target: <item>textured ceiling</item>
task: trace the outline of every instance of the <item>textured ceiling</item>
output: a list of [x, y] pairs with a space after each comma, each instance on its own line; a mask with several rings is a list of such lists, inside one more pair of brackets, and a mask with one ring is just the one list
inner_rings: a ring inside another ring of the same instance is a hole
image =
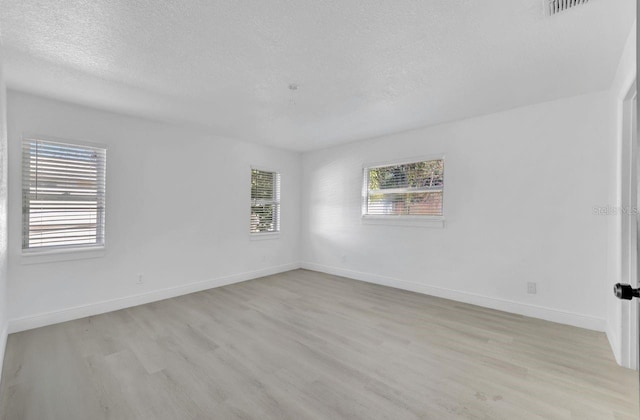
[[[596, 0], [553, 17], [544, 17], [542, 0], [253, 0], [57, 0], [0, 0], [0, 29], [5, 50], [7, 85], [12, 88], [132, 114], [206, 126], [221, 135], [296, 150], [310, 150], [358, 139], [608, 88], [612, 81], [626, 39], [635, 17], [635, 0]], [[294, 91], [287, 89], [292, 82], [300, 86]]]

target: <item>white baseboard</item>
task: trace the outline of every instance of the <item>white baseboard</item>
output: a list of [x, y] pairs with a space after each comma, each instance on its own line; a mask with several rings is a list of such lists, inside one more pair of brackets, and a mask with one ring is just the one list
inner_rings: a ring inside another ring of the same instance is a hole
[[[122, 309], [156, 301], [262, 277], [301, 268], [391, 287], [439, 297], [518, 314], [607, 333], [616, 355], [615, 340], [607, 330], [605, 320], [596, 317], [545, 307], [444, 288], [373, 274], [307, 262], [294, 263], [226, 276], [125, 297], [108, 300], [10, 320], [7, 333], [13, 333]], [[0, 337], [0, 344], [3, 351], [7, 330], [6, 328], [4, 336]]]
[[439, 297], [526, 316], [603, 332], [606, 330], [606, 320], [588, 315], [581, 314], [545, 307], [481, 295], [404, 280], [362, 272], [307, 262], [301, 262], [300, 267], [306, 269], [391, 287]]
[[3, 367], [4, 357], [6, 349], [7, 340], [8, 332], [8, 325], [4, 325], [0, 334], [0, 385], [1, 383], [1, 376]]
[[8, 332], [13, 333], [41, 327], [109, 312], [170, 298], [254, 279], [300, 268], [299, 264], [292, 263], [284, 265], [271, 267], [253, 271], [240, 273], [208, 280], [196, 282], [134, 295], [87, 304], [50, 312], [27, 316], [9, 320]]
[[[615, 333], [613, 329], [612, 329], [607, 326], [606, 331], [606, 335], [610, 345], [612, 352], [617, 363], [622, 366], [621, 344], [620, 341], [619, 336]], [[629, 367], [628, 365], [623, 367]]]

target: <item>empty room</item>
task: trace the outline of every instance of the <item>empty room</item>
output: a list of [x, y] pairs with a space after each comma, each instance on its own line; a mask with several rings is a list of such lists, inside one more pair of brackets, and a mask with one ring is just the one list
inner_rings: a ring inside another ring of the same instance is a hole
[[636, 0], [394, 0], [263, 0], [0, 0], [0, 420], [203, 419], [594, 419], [638, 419], [640, 168], [636, 104], [637, 10]]

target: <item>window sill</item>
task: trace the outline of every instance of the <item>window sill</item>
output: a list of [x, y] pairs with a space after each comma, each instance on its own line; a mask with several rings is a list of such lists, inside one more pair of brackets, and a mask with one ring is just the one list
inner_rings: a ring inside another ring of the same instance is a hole
[[250, 236], [250, 240], [254, 241], [264, 240], [279, 239], [281, 233], [277, 232], [269, 232], [267, 233], [251, 233]]
[[57, 249], [49, 250], [23, 251], [21, 255], [21, 264], [35, 264], [84, 259], [100, 258], [105, 255], [105, 247], [83, 247], [81, 248]]
[[364, 215], [362, 218], [362, 224], [377, 225], [403, 226], [410, 227], [440, 228], [444, 228], [445, 222], [444, 217], [420, 216], [378, 216]]

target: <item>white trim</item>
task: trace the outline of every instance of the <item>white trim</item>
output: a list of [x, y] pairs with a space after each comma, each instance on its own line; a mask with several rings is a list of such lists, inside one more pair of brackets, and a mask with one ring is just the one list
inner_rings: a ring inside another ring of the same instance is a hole
[[107, 144], [88, 141], [79, 140], [67, 138], [63, 138], [44, 135], [39, 134], [31, 132], [23, 132], [21, 138], [21, 142], [25, 140], [39, 140], [48, 142], [52, 142], [66, 144], [83, 146], [101, 149], [108, 151], [109, 147]]
[[224, 276], [209, 280], [194, 282], [140, 294], [111, 299], [49, 312], [37, 314], [9, 320], [8, 331], [12, 333], [23, 331], [59, 323], [127, 308], [205, 290], [241, 282], [297, 269], [300, 264], [292, 263], [257, 270]]
[[100, 258], [106, 254], [106, 248], [103, 246], [89, 246], [87, 247], [75, 247], [65, 248], [43, 249], [39, 251], [33, 251], [35, 249], [23, 250], [20, 257], [20, 261], [22, 265], [45, 263], [83, 259]]
[[[251, 214], [253, 203], [251, 196], [252, 190], [252, 172], [255, 170], [264, 172], [275, 173], [277, 178], [277, 201], [273, 199], [273, 204], [277, 205], [277, 230], [270, 232], [252, 232], [249, 228], [250, 239], [255, 240], [278, 239], [281, 231], [281, 222], [282, 200], [282, 175], [280, 171], [263, 167], [252, 165], [250, 165], [248, 188], [249, 194], [248, 219], [251, 223]], [[273, 235], [269, 237], [254, 237], [254, 235], [268, 235]]]
[[444, 228], [445, 222], [444, 217], [438, 216], [418, 216], [396, 215], [363, 215], [361, 218], [361, 224], [378, 225], [403, 226], [412, 227]]
[[[640, 165], [640, 154], [638, 141], [637, 122], [637, 111], [636, 107], [637, 89], [637, 82], [634, 80], [627, 95], [627, 99], [624, 106], [628, 115], [625, 125], [631, 125], [626, 127], [632, 146], [631, 159], [631, 204], [636, 208], [640, 202], [640, 198], [638, 195], [639, 180], [640, 174], [638, 166]], [[627, 327], [628, 331], [625, 335], [625, 349], [622, 354], [626, 356], [622, 361], [622, 366], [637, 370], [638, 366], [638, 302], [628, 302], [628, 316]], [[638, 287], [638, 275], [640, 271], [638, 267], [640, 260], [637, 255], [640, 250], [638, 243], [638, 228], [639, 230], [638, 216], [636, 215], [630, 219], [630, 252], [631, 256], [630, 261], [630, 284], [634, 287]]]
[[250, 233], [250, 240], [253, 241], [267, 240], [278, 239], [280, 238], [280, 231], [275, 231], [277, 232], [262, 232]]
[[[442, 222], [439, 227], [444, 227], [445, 203], [445, 195], [444, 186], [440, 188], [442, 196], [441, 216], [427, 216], [413, 215], [409, 217], [425, 218], [425, 222], [415, 222], [409, 223], [410, 218], [404, 219], [407, 220], [399, 224], [398, 219], [392, 219], [395, 217], [406, 217], [408, 216], [390, 215], [374, 215], [368, 214], [369, 180], [369, 173], [371, 169], [396, 165], [401, 165], [438, 160], [442, 160], [445, 170], [443, 174], [443, 181], [446, 173], [445, 153], [438, 154], [424, 155], [415, 157], [392, 160], [381, 162], [363, 162], [362, 171], [363, 182], [361, 194], [361, 210], [362, 222], [366, 224], [382, 224], [393, 225], [416, 226], [425, 226], [438, 227], [433, 222], [426, 219], [432, 220], [436, 217], [441, 218]], [[389, 223], [376, 222], [375, 220], [368, 222], [363, 221], [365, 217], [375, 217], [388, 218], [393, 221]]]
[[[21, 264], [32, 264], [92, 258], [98, 258], [104, 256], [104, 249], [107, 244], [107, 236], [106, 232], [107, 224], [107, 210], [108, 202], [107, 197], [108, 191], [107, 187], [108, 161], [107, 157], [109, 149], [108, 144], [80, 140], [61, 138], [37, 134], [30, 132], [23, 132], [20, 139], [20, 145], [21, 151], [25, 141], [40, 141], [58, 143], [68, 145], [75, 145], [104, 150], [104, 183], [105, 183], [102, 227], [103, 231], [97, 233], [97, 237], [102, 239], [102, 243], [97, 245], [71, 247], [73, 246], [58, 246], [38, 248], [30, 248], [24, 249], [21, 245], [22, 252], [21, 256], [27, 258], [21, 258]], [[24, 171], [24, 161], [22, 155], [20, 161], [21, 191], [20, 189], [21, 201], [24, 197], [22, 187], [24, 183], [23, 175]], [[21, 211], [21, 244], [24, 244], [24, 215]], [[75, 256], [68, 253], [76, 253], [78, 252], [86, 252]], [[94, 251], [92, 254], [88, 253], [83, 248]], [[35, 254], [42, 255], [42, 258], [34, 258]], [[103, 249], [102, 253], [95, 251], [100, 248]], [[57, 254], [67, 254], [65, 257]]]
[[[637, 131], [633, 127], [636, 116], [633, 112], [633, 100], [636, 95], [636, 80], [634, 76], [625, 85], [624, 94], [620, 94], [617, 98], [617, 133], [618, 139], [617, 162], [617, 171], [618, 205], [622, 208], [636, 208], [638, 204], [638, 164], [639, 160]], [[638, 338], [638, 310], [636, 302], [618, 301], [619, 310], [614, 321], [619, 325], [619, 331], [608, 331], [609, 340], [616, 360], [621, 366], [637, 370]], [[619, 277], [616, 282], [627, 283], [637, 288], [638, 282], [638, 231], [638, 221], [636, 215], [627, 215], [622, 213], [616, 216], [616, 221], [620, 242], [618, 248], [617, 260]]]
[[615, 358], [616, 362], [620, 365], [622, 365], [620, 346], [620, 339], [616, 332], [607, 326], [606, 335]]
[[308, 262], [301, 262], [301, 268], [349, 278], [352, 279], [386, 286], [448, 299], [526, 316], [563, 324], [604, 332], [606, 328], [606, 320], [602, 318], [519, 302], [434, 286], [389, 277]]

